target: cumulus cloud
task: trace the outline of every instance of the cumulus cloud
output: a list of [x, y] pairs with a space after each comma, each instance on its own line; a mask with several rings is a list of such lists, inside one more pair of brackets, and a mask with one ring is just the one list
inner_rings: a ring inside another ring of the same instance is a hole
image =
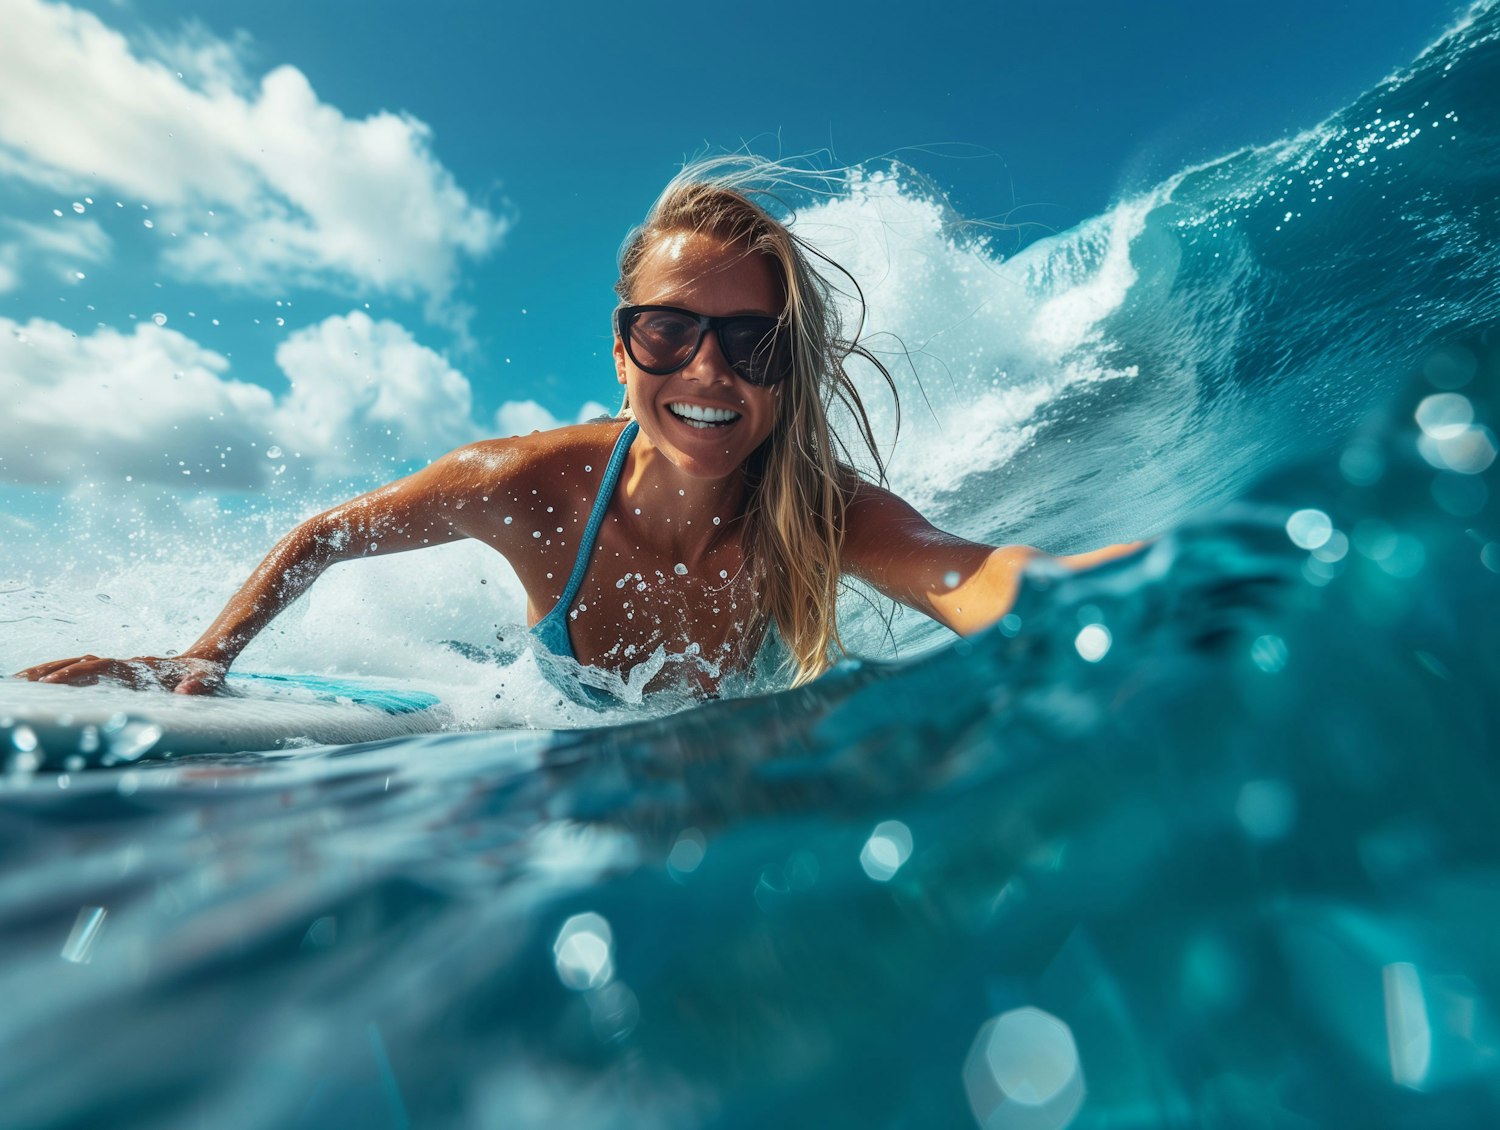
[[293, 333], [275, 355], [291, 386], [281, 395], [231, 376], [228, 358], [169, 328], [146, 322], [125, 333], [105, 326], [83, 337], [42, 318], [23, 323], [0, 319], [0, 481], [74, 487], [85, 482], [154, 482], [194, 488], [252, 489], [279, 475], [317, 480], [393, 475], [404, 465], [487, 435], [473, 419], [470, 382], [438, 353], [418, 343], [404, 327], [354, 311]]
[[85, 219], [66, 224], [41, 224], [9, 219], [0, 225], [0, 232], [5, 238], [0, 244], [0, 293], [18, 286], [23, 263], [28, 260], [39, 262], [66, 280], [75, 281], [82, 277], [79, 267], [107, 261], [112, 249], [112, 240], [95, 220]]
[[212, 474], [222, 486], [243, 487], [257, 483], [262, 469], [252, 461], [251, 441], [263, 439], [262, 429], [275, 408], [272, 393], [258, 386], [226, 378], [228, 360], [177, 332], [147, 323], [127, 333], [106, 327], [82, 338], [56, 323], [36, 318], [24, 324], [0, 317], [0, 456], [0, 476], [14, 483], [69, 484], [94, 478], [185, 482], [183, 471]]
[[[495, 414], [495, 430], [497, 435], [506, 437], [527, 435], [535, 431], [544, 431], [564, 426], [564, 422], [534, 400], [520, 400], [503, 403]], [[610, 413], [609, 409], [597, 402], [590, 401], [584, 404], [572, 422], [581, 423]]]
[[355, 474], [377, 461], [387, 464], [435, 455], [481, 436], [472, 418], [472, 395], [468, 380], [437, 353], [415, 341], [405, 328], [391, 321], [375, 321], [358, 310], [294, 333], [276, 351], [276, 361], [293, 384], [278, 410], [276, 424], [282, 448], [294, 447], [308, 455], [323, 476]]
[[238, 287], [333, 286], [349, 291], [371, 287], [402, 298], [427, 299], [430, 311], [444, 310], [463, 260], [482, 257], [498, 246], [509, 220], [470, 199], [433, 153], [430, 127], [408, 115], [384, 111], [356, 120], [320, 100], [304, 74], [280, 65], [252, 84], [242, 67], [242, 48], [193, 29], [172, 41], [156, 39], [134, 45], [91, 12], [38, 0], [9, 0], [0, 48], [0, 174], [67, 193], [110, 190], [150, 203], [162, 227], [202, 234], [168, 242], [161, 257], [182, 278]]

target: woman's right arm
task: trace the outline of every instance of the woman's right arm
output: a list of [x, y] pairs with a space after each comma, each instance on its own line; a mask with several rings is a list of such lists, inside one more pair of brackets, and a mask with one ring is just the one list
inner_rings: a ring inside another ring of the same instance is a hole
[[256, 635], [310, 586], [330, 566], [343, 560], [401, 552], [479, 535], [504, 552], [503, 535], [483, 522], [489, 507], [465, 504], [489, 491], [502, 492], [524, 459], [506, 441], [491, 441], [456, 450], [414, 474], [310, 518], [281, 538], [196, 642], [176, 656], [117, 659], [88, 655], [41, 664], [16, 673], [19, 679], [87, 686], [107, 679], [139, 688], [154, 686], [185, 693], [210, 693], [220, 688], [229, 667]]

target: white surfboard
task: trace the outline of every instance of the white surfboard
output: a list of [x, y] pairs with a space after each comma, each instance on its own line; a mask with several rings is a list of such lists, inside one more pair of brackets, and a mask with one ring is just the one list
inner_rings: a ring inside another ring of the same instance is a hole
[[312, 744], [347, 744], [440, 730], [451, 722], [451, 714], [436, 695], [363, 679], [230, 672], [224, 693], [211, 696], [179, 695], [155, 691], [136, 691], [113, 685], [75, 687], [0, 679], [0, 755], [7, 769], [80, 769], [96, 765], [119, 765], [147, 757], [277, 750]]

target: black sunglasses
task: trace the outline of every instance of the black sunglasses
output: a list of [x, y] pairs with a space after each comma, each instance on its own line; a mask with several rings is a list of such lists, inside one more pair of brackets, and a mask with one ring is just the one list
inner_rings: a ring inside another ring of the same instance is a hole
[[706, 332], [715, 332], [723, 358], [737, 376], [755, 386], [771, 386], [786, 378], [791, 368], [789, 333], [778, 332], [779, 318], [760, 315], [710, 316], [675, 307], [659, 305], [621, 306], [616, 312], [616, 330], [632, 362], [647, 373], [662, 377], [682, 369], [695, 358]]

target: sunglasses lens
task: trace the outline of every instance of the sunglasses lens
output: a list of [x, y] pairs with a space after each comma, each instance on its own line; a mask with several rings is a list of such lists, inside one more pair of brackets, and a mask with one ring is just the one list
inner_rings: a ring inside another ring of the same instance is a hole
[[628, 340], [632, 357], [636, 364], [649, 372], [666, 373], [680, 367], [692, 354], [699, 341], [699, 327], [696, 319], [679, 312], [658, 310], [636, 313], [630, 322]]
[[787, 367], [783, 339], [785, 335], [777, 333], [777, 319], [747, 317], [726, 322], [721, 329], [720, 338], [726, 360], [739, 376], [751, 384], [763, 386], [776, 383], [784, 377]]

